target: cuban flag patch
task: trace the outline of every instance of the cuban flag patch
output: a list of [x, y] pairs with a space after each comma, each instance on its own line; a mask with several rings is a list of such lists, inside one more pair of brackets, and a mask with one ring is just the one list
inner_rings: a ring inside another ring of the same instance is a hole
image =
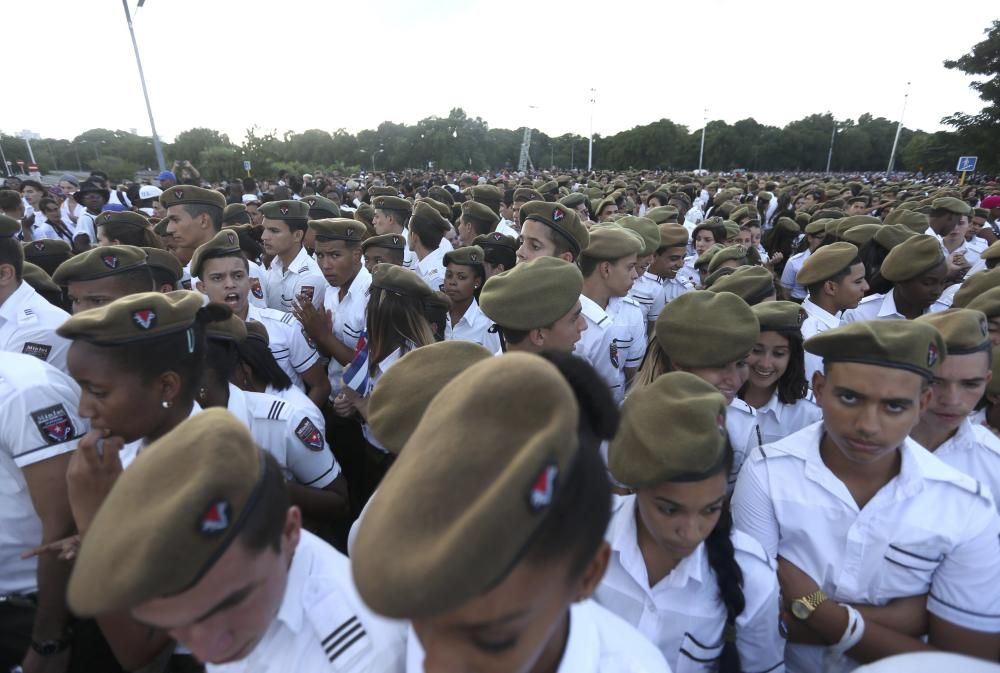
[[57, 445], [73, 439], [76, 435], [76, 430], [66, 409], [63, 404], [57, 404], [29, 413], [32, 419], [43, 438], [50, 445]]
[[559, 467], [554, 462], [546, 465], [541, 471], [532, 484], [528, 494], [528, 504], [531, 511], [537, 513], [549, 507], [553, 502], [555, 495], [559, 472]]
[[295, 434], [310, 451], [322, 451], [324, 447], [324, 440], [322, 435], [316, 426], [308, 418], [304, 418], [296, 428]]

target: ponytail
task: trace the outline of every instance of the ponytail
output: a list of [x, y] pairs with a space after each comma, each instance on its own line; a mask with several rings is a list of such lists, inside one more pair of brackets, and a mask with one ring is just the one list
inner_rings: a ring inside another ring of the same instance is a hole
[[743, 573], [736, 560], [731, 537], [733, 522], [728, 501], [723, 507], [719, 521], [705, 542], [705, 546], [709, 563], [717, 579], [720, 598], [726, 609], [727, 616], [724, 631], [724, 641], [718, 669], [720, 673], [740, 673], [741, 665], [736, 645], [735, 621], [745, 608], [745, 598], [743, 592]]

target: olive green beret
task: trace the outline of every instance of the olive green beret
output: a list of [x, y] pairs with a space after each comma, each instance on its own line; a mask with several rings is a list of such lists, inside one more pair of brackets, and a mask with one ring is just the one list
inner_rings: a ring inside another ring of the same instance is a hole
[[96, 247], [76, 255], [61, 263], [53, 274], [53, 281], [64, 287], [70, 282], [94, 280], [111, 276], [147, 266], [146, 253], [142, 248], [129, 245], [113, 245]]
[[479, 301], [481, 310], [495, 323], [505, 328], [516, 330], [528, 330], [550, 326], [571, 311], [579, 300], [583, 285], [583, 277], [577, 265], [559, 258], [541, 257], [520, 264], [487, 280], [482, 289]]
[[459, 340], [447, 340], [412, 350], [405, 355], [380, 378], [371, 395], [368, 410], [368, 427], [379, 443], [393, 454], [398, 455], [417, 426], [435, 395], [448, 383], [476, 363], [495, 355], [477, 343]]
[[304, 222], [309, 220], [309, 205], [301, 201], [291, 200], [284, 200], [282, 201], [274, 201], [266, 203], [260, 206], [258, 211], [264, 218], [272, 220], [280, 220], [288, 222]]
[[841, 222], [845, 218], [832, 218], [830, 219], [825, 219], [825, 231], [826, 235], [833, 237], [837, 237], [837, 230]]
[[[446, 612], [496, 587], [524, 555], [556, 499], [579, 452], [578, 432], [579, 408], [572, 390], [556, 367], [538, 355], [515, 353], [481, 360], [445, 386], [433, 400], [372, 500], [352, 553], [352, 573], [361, 599], [376, 612], [389, 618], [412, 618]], [[468, 420], [475, 419], [475, 446], [470, 444]]]
[[593, 213], [598, 217], [604, 209], [612, 205], [615, 205], [615, 200], [612, 195], [608, 197], [600, 200], [598, 204], [592, 208]]
[[930, 313], [920, 316], [915, 320], [928, 323], [936, 328], [941, 335], [945, 343], [948, 355], [960, 355], [989, 350], [991, 344], [988, 327], [987, 316], [981, 311], [968, 308], [953, 308], [942, 311]]
[[455, 264], [467, 266], [478, 266], [483, 264], [485, 257], [483, 249], [475, 244], [471, 246], [464, 246], [445, 253], [443, 262], [446, 267], [449, 264]]
[[984, 313], [988, 319], [994, 319], [1000, 317], [1000, 289], [996, 287], [985, 291], [970, 300], [966, 307]]
[[401, 266], [385, 263], [380, 263], [375, 266], [372, 272], [372, 278], [371, 287], [380, 288], [398, 295], [408, 296], [423, 299], [430, 295], [431, 291], [427, 284], [415, 273]]
[[712, 292], [730, 292], [738, 296], [752, 306], [771, 296], [775, 295], [776, 291], [773, 274], [762, 266], [741, 266], [728, 275], [713, 282], [709, 289]]
[[923, 234], [929, 226], [929, 219], [927, 215], [922, 213], [918, 213], [912, 210], [905, 209], [900, 206], [892, 211], [884, 220], [884, 224], [889, 225], [899, 224], [904, 226], [918, 234]]
[[365, 203], [361, 203], [355, 211], [353, 217], [358, 221], [370, 228], [372, 225], [375, 209], [369, 204]]
[[223, 229], [207, 242], [195, 249], [190, 262], [190, 274], [196, 278], [202, 275], [204, 260], [217, 257], [243, 255], [239, 242], [238, 233], [232, 229]]
[[633, 254], [640, 254], [643, 249], [643, 242], [639, 235], [617, 225], [596, 227], [590, 232], [590, 241], [588, 247], [580, 254], [592, 259], [604, 261], [614, 261]]
[[912, 237], [890, 250], [880, 268], [880, 275], [887, 280], [894, 282], [906, 281], [928, 271], [945, 262], [945, 257], [939, 240], [936, 236], [928, 235], [917, 235]]
[[752, 312], [757, 316], [761, 332], [768, 331], [787, 331], [798, 332], [806, 316], [804, 309], [798, 303], [789, 301], [773, 301], [756, 304], [752, 308]]
[[548, 226], [569, 243], [572, 251], [576, 255], [588, 247], [590, 237], [586, 227], [580, 220], [576, 211], [568, 208], [562, 204], [542, 201], [531, 201], [524, 204], [520, 210], [520, 221], [523, 223], [530, 219], [538, 221]]
[[376, 247], [398, 250], [405, 250], [405, 238], [400, 234], [383, 234], [365, 239], [362, 243], [362, 250], [366, 252], [369, 248]]
[[837, 225], [835, 235], [843, 240], [845, 233], [858, 226], [865, 225], [881, 225], [881, 220], [871, 216], [859, 215], [841, 218]]
[[172, 278], [175, 285], [183, 278], [183, 268], [177, 258], [171, 253], [160, 248], [144, 247], [142, 249], [146, 252], [147, 256], [146, 262], [149, 267], [166, 271]]
[[321, 196], [315, 195], [310, 195], [302, 198], [301, 200], [309, 205], [309, 215], [317, 219], [332, 218], [341, 218], [342, 216], [340, 208], [336, 202]]
[[[447, 220], [451, 221], [453, 217], [453, 207], [457, 207], [461, 210], [465, 203], [476, 203], [474, 202], [464, 202], [461, 204], [456, 204], [450, 205], [432, 198], [428, 198], [420, 197], [414, 203], [424, 203], [434, 208]], [[477, 207], [486, 208], [481, 204], [476, 204]], [[497, 219], [499, 222], [499, 217], [494, 214], [490, 211]]]
[[777, 221], [774, 225], [776, 229], [786, 231], [790, 233], [801, 233], [802, 229], [796, 221], [787, 217], [779, 217]]
[[440, 202], [450, 206], [455, 203], [454, 195], [448, 190], [443, 187], [435, 185], [428, 189], [428, 196]]
[[486, 224], [494, 229], [500, 220], [499, 216], [485, 204], [474, 201], [464, 201], [461, 205], [462, 216]]
[[730, 261], [737, 261], [741, 266], [747, 263], [747, 249], [738, 245], [725, 246], [715, 254], [713, 255], [707, 269], [710, 273], [719, 268], [724, 263]]
[[721, 279], [733, 274], [737, 269], [730, 267], [721, 267], [706, 276], [703, 281], [701, 289], [709, 290]]
[[[581, 193], [573, 193], [559, 199], [559, 202], [568, 207], [574, 209], [587, 202], [587, 196]], [[528, 199], [532, 201], [536, 199]]]
[[660, 246], [661, 240], [659, 228], [657, 224], [651, 220], [645, 217], [629, 216], [625, 216], [616, 221], [617, 225], [630, 231], [634, 232], [640, 236], [643, 243], [643, 247], [640, 253], [642, 255], [652, 255]]
[[374, 185], [368, 188], [368, 194], [372, 197], [388, 196], [393, 197], [398, 197], [399, 191], [395, 187], [387, 186]]
[[[21, 232], [22, 228], [20, 222], [16, 219], [0, 213], [0, 238], [10, 238], [15, 236]], [[14, 190], [6, 190], [10, 192]]]
[[22, 269], [22, 279], [31, 287], [38, 292], [49, 292], [60, 293], [60, 288], [52, 280], [48, 273], [40, 267], [30, 262], [24, 261]]
[[698, 256], [693, 266], [697, 269], [709, 266], [715, 255], [720, 251], [724, 249], [724, 246], [720, 243], [715, 243]]
[[558, 190], [558, 183], [554, 181], [548, 181], [541, 184], [538, 188], [538, 192], [544, 196], [556, 193]]
[[768, 202], [774, 197], [769, 191], [762, 190], [757, 193], [757, 199], [762, 201]]
[[256, 339], [262, 342], [265, 346], [269, 346], [269, 335], [266, 328], [263, 323], [255, 320], [245, 321], [245, 326], [248, 339]]
[[935, 210], [945, 210], [952, 213], [962, 215], [969, 215], [971, 211], [971, 206], [967, 203], [957, 198], [951, 197], [935, 198], [930, 206]]
[[991, 210], [984, 208], [978, 207], [973, 209], [973, 217], [988, 218]]
[[214, 320], [206, 324], [206, 336], [211, 339], [239, 343], [243, 342], [248, 338], [248, 333], [245, 321], [235, 315], [231, 314], [224, 320]]
[[433, 230], [443, 234], [452, 228], [451, 224], [436, 208], [425, 202], [418, 202], [414, 204], [410, 219], [410, 229], [421, 228], [426, 226]]
[[743, 357], [751, 350], [759, 335], [759, 323], [753, 312], [744, 300], [732, 293], [697, 290], [683, 294], [670, 302], [662, 311], [655, 324], [655, 333], [662, 349], [674, 363], [687, 367], [717, 367], [724, 366]]
[[190, 185], [178, 185], [164, 190], [158, 199], [160, 204], [165, 210], [171, 206], [192, 204], [214, 206], [224, 211], [226, 205], [226, 198], [218, 191]]
[[207, 297], [192, 291], [181, 290], [168, 293], [151, 292], [128, 295], [101, 306], [75, 314], [63, 323], [57, 330], [58, 335], [68, 339], [78, 339], [101, 345], [119, 345], [179, 332], [192, 327], [198, 312], [207, 302]]
[[731, 212], [729, 216], [730, 221], [738, 222], [742, 219], [751, 217], [756, 215], [756, 209], [747, 205], [743, 205]]
[[503, 196], [501, 191], [494, 186], [490, 185], [476, 185], [467, 189], [466, 193], [475, 201], [486, 204], [495, 210], [498, 210]]
[[817, 236], [825, 234], [827, 224], [832, 221], [828, 218], [821, 218], [807, 224], [804, 230], [806, 234]]
[[403, 211], [408, 213], [412, 211], [414, 205], [409, 201], [398, 196], [380, 195], [372, 198], [371, 203], [372, 207], [377, 210], [392, 210]]
[[494, 247], [505, 248], [515, 252], [520, 247], [517, 239], [494, 231], [490, 233], [477, 236], [474, 240], [474, 245], [481, 247], [485, 252], [487, 248]]
[[731, 220], [724, 220], [722, 224], [725, 230], [726, 241], [732, 241], [740, 235], [741, 230], [739, 225]]
[[561, 175], [556, 178], [556, 181], [560, 186], [569, 184], [573, 180], [571, 176], [567, 175]]
[[359, 242], [363, 240], [367, 232], [364, 224], [349, 218], [331, 218], [329, 219], [311, 220], [307, 226], [315, 232], [317, 240], [339, 240]]
[[149, 220], [141, 214], [131, 211], [105, 211], [96, 217], [94, 221], [95, 227], [103, 226], [109, 224], [123, 224], [134, 227], [137, 229], [145, 229], [150, 228]]
[[676, 223], [680, 211], [674, 206], [665, 205], [656, 207], [646, 210], [645, 217], [652, 220], [658, 224], [668, 223], [672, 221]]
[[536, 190], [522, 187], [515, 190], [512, 201], [524, 203], [531, 201], [544, 201], [544, 197]]
[[167, 227], [170, 221], [165, 218], [156, 221], [156, 218], [151, 218], [151, 223], [155, 221], [153, 225], [153, 231], [162, 238], [169, 238], [171, 234], [167, 231]]
[[39, 239], [32, 241], [22, 243], [25, 259], [28, 260], [52, 257], [58, 257], [67, 258], [72, 255], [72, 248], [68, 242], [58, 239]]
[[961, 287], [956, 293], [953, 298], [952, 307], [961, 308], [966, 307], [973, 299], [989, 290], [1000, 286], [1000, 267], [973, 274], [964, 280]]
[[841, 237], [845, 241], [852, 243], [858, 246], [863, 245], [874, 239], [875, 235], [884, 225], [878, 224], [862, 224], [853, 227], [844, 232]]
[[247, 211], [245, 204], [241, 203], [231, 203], [226, 206], [223, 212], [223, 224], [231, 223], [234, 220], [241, 215], [245, 214]]
[[233, 543], [257, 502], [265, 469], [265, 454], [258, 448], [245, 425], [225, 409], [207, 409], [186, 420], [143, 450], [129, 468], [119, 475], [83, 539], [68, 587], [68, 602], [76, 614], [90, 616], [127, 609], [156, 598], [179, 594], [195, 585]]
[[[906, 240], [919, 234], [900, 222], [899, 224], [884, 225], [878, 229], [875, 234], [874, 239], [877, 244], [886, 250], [890, 250]], [[926, 226], [920, 233], [926, 230]]]
[[[636, 390], [625, 399], [619, 428], [608, 449], [608, 467], [615, 480], [629, 488], [638, 488], [670, 481], [682, 477], [687, 480], [708, 476], [721, 469], [728, 450], [728, 436], [725, 423], [727, 405], [725, 397], [712, 385], [692, 374], [685, 372], [670, 372], [660, 376], [650, 384]], [[664, 428], [670, 428], [670, 441], [664, 441]]]
[[816, 335], [806, 340], [804, 346], [806, 351], [822, 357], [825, 363], [840, 362], [852, 362], [913, 371], [928, 379], [933, 377], [934, 368], [948, 354], [943, 340], [937, 329], [927, 323], [910, 320], [873, 320], [854, 322]]
[[981, 255], [981, 259], [987, 260], [994, 259], [1000, 256], [1000, 241], [995, 241], [986, 248]]
[[806, 287], [825, 281], [839, 274], [849, 267], [858, 258], [859, 250], [857, 246], [849, 242], [836, 242], [819, 248], [807, 257], [796, 276], [795, 282], [800, 285]]
[[686, 247], [689, 240], [689, 232], [683, 225], [677, 224], [666, 223], [658, 225], [660, 236], [660, 247], [664, 248], [677, 247]]

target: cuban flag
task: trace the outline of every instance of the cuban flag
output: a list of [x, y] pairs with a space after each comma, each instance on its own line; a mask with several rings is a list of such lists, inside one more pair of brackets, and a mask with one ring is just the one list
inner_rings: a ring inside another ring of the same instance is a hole
[[350, 388], [363, 397], [369, 394], [369, 377], [368, 354], [367, 335], [366, 331], [362, 331], [357, 343], [353, 360], [344, 371], [342, 378], [344, 385]]

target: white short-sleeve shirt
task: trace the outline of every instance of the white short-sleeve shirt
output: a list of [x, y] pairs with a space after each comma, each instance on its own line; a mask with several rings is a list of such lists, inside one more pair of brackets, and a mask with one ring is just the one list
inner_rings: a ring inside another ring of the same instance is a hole
[[615, 334], [615, 341], [619, 354], [619, 361], [622, 368], [638, 368], [642, 362], [647, 347], [647, 317], [643, 309], [635, 299], [627, 297], [612, 297], [609, 301], [606, 313], [612, 318]]
[[30, 355], [50, 364], [61, 370], [66, 371], [66, 356], [71, 342], [57, 335], [55, 330], [70, 317], [65, 311], [51, 304], [40, 295], [26, 282], [22, 281], [17, 290], [0, 305], [0, 351]]
[[787, 262], [783, 270], [780, 282], [782, 286], [789, 290], [790, 296], [796, 299], [804, 299], [807, 294], [807, 288], [801, 285], [797, 284], [796, 280], [798, 273], [801, 269], [805, 261], [812, 254], [808, 249], [791, 256]]
[[443, 247], [439, 247], [430, 252], [423, 258], [416, 261], [414, 270], [431, 289], [436, 291], [440, 289], [444, 281], [445, 276], [444, 255], [449, 251]]
[[492, 352], [496, 352], [500, 347], [499, 335], [496, 331], [490, 332], [494, 322], [484, 314], [474, 298], [471, 304], [457, 324], [452, 324], [450, 313], [446, 316], [445, 335], [445, 340], [464, 340], [480, 344]]
[[634, 282], [628, 294], [641, 308], [646, 322], [655, 322], [665, 302], [664, 297], [664, 291], [665, 281], [647, 271]]
[[769, 444], [784, 438], [822, 419], [822, 410], [809, 398], [798, 400], [791, 404], [781, 403], [776, 390], [766, 405], [757, 409], [757, 420], [760, 431], [762, 444]]
[[300, 388], [304, 385], [300, 375], [314, 366], [319, 360], [318, 353], [307, 337], [300, 323], [292, 314], [268, 308], [260, 308], [251, 304], [248, 308], [247, 321], [256, 321], [261, 323], [268, 333], [269, 349], [282, 370], [288, 375], [294, 385]]
[[[333, 314], [333, 336], [344, 345], [352, 350], [356, 349], [358, 341], [366, 326], [367, 307], [372, 279], [370, 273], [363, 265], [349, 287], [343, 299], [339, 299], [339, 287], [328, 287], [324, 297], [324, 307]], [[331, 357], [327, 369], [331, 387], [331, 400], [335, 397], [343, 384], [342, 377], [344, 366]]]
[[983, 425], [977, 425], [967, 418], [959, 427], [955, 435], [944, 442], [933, 452], [935, 456], [947, 464], [975, 479], [981, 480], [989, 489], [996, 501], [1000, 495], [1000, 439], [989, 429]]
[[[801, 332], [804, 340], [823, 332], [840, 327], [842, 323], [841, 317], [842, 313], [835, 315], [830, 313], [807, 298], [802, 303], [802, 307], [807, 315], [801, 326]], [[824, 372], [822, 357], [806, 351], [805, 356], [805, 371], [806, 381], [811, 383], [812, 377], [816, 371]]]
[[265, 286], [266, 302], [269, 308], [287, 312], [291, 311], [293, 303], [300, 294], [309, 297], [316, 308], [322, 307], [327, 283], [316, 262], [311, 258], [303, 246], [286, 270], [279, 256], [274, 258], [267, 273]]
[[588, 297], [580, 295], [582, 314], [585, 318], [587, 325], [574, 349], [574, 354], [588, 361], [606, 382], [615, 400], [620, 403], [624, 398], [624, 357], [618, 351], [613, 320], [600, 306]]
[[843, 313], [842, 320], [844, 324], [858, 321], [871, 320], [905, 320], [905, 316], [898, 312], [894, 298], [894, 290], [884, 294], [874, 294], [862, 299], [857, 308], [848, 310]]
[[728, 488], [731, 494], [734, 487], [743, 462], [749, 454], [763, 443], [756, 410], [740, 398], [734, 398], [727, 408], [726, 417], [726, 428], [734, 454], [734, 460], [728, 483]]

